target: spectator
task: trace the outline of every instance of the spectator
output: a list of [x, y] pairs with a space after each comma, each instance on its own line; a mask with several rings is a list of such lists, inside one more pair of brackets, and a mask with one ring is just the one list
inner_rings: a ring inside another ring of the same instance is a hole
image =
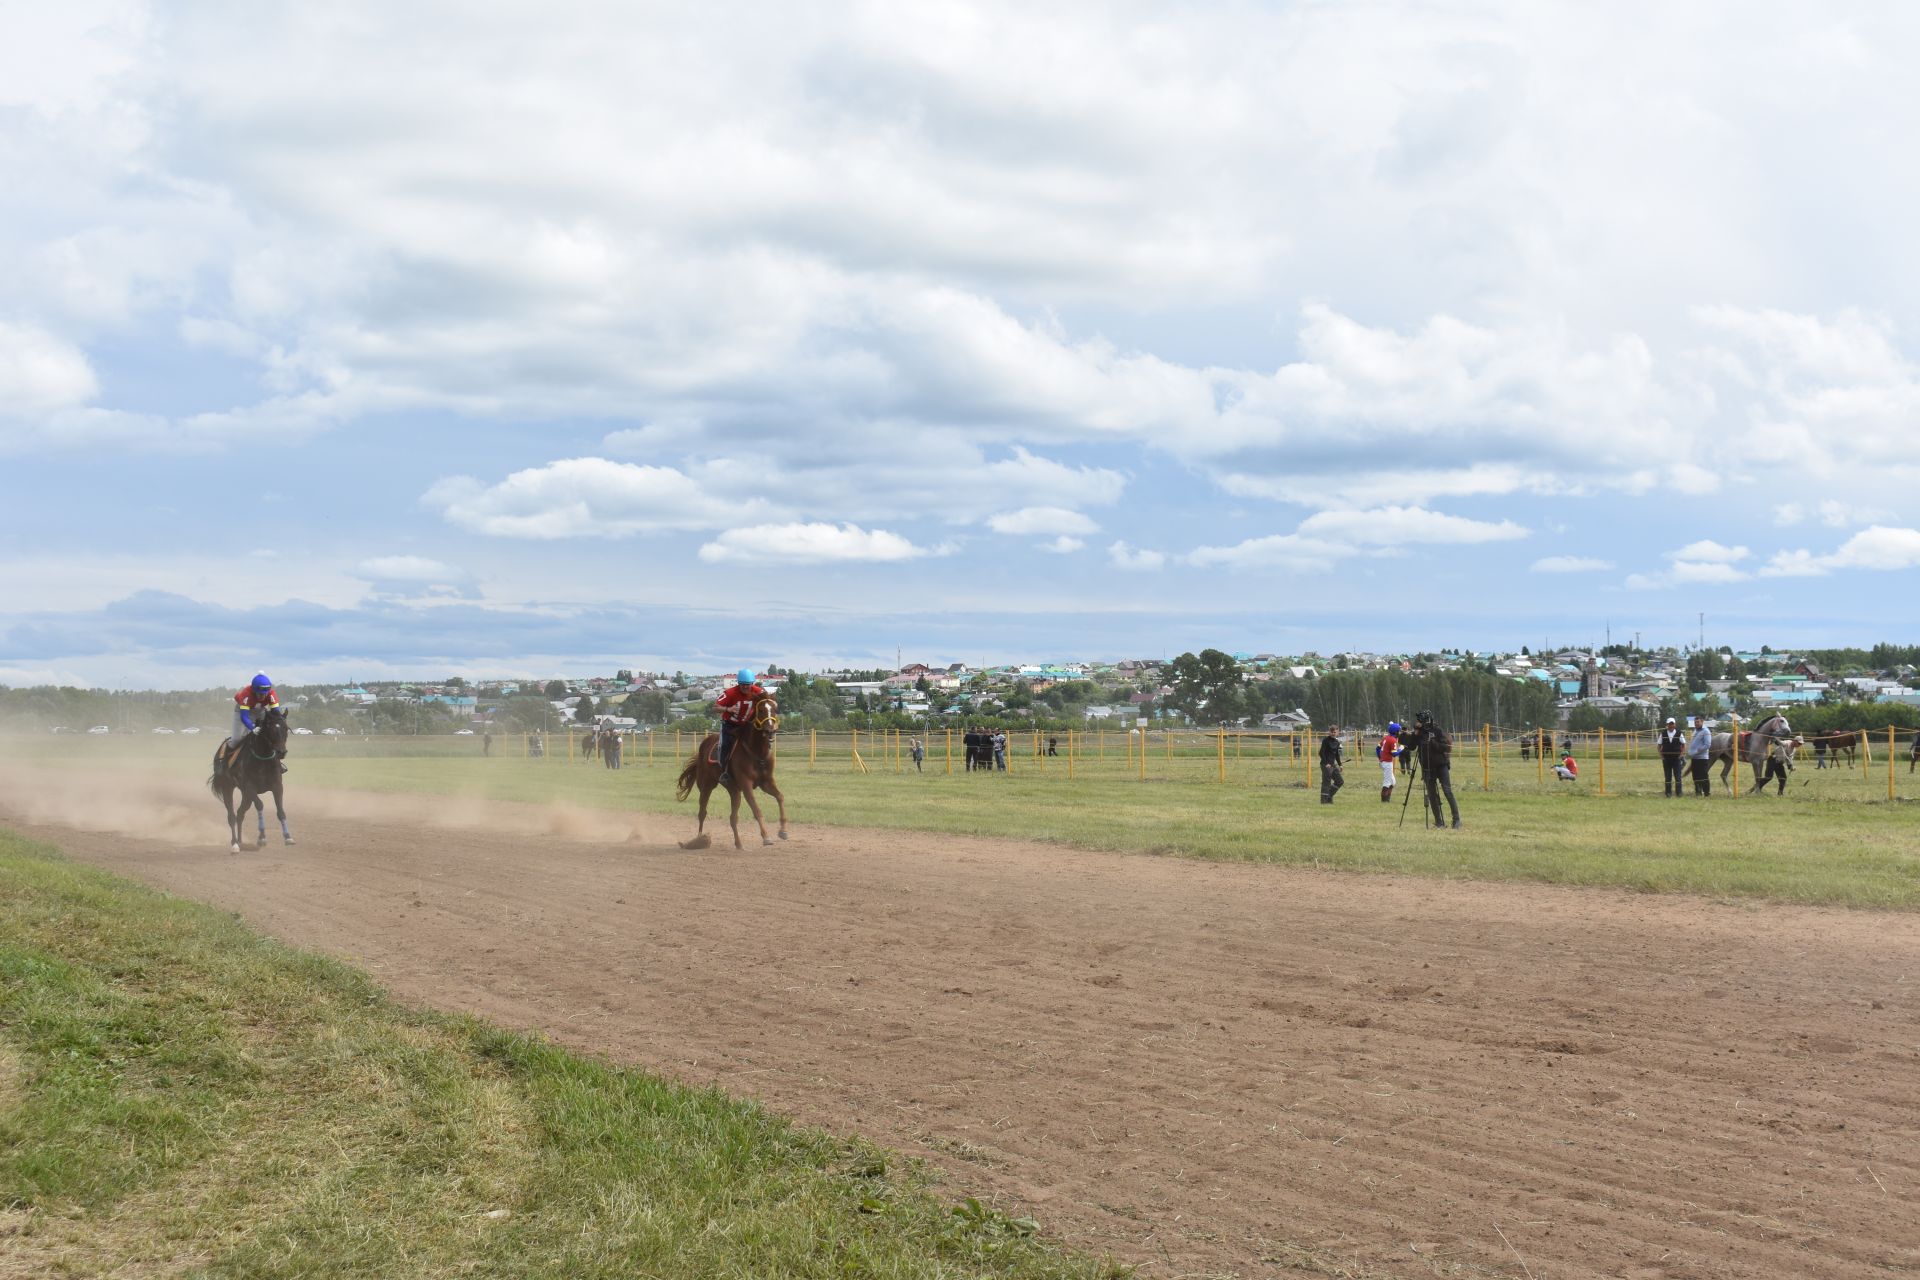
[[1343, 745], [1340, 739], [1338, 725], [1330, 726], [1320, 745], [1319, 756], [1322, 782], [1320, 803], [1330, 805], [1334, 802], [1335, 793], [1344, 785], [1343, 770]]
[[1712, 735], [1703, 715], [1695, 715], [1694, 720], [1695, 727], [1689, 742], [1687, 753], [1696, 796], [1711, 796], [1711, 784], [1709, 774], [1712, 752]]
[[909, 742], [909, 751], [917, 773], [923, 772], [923, 763], [925, 755], [925, 745], [919, 737], [910, 737]]
[[1560, 764], [1556, 765], [1554, 771], [1557, 778], [1563, 781], [1577, 781], [1578, 775], [1577, 763], [1571, 753], [1562, 757]]
[[1683, 780], [1685, 767], [1686, 737], [1678, 727], [1676, 719], [1669, 716], [1662, 731], [1657, 735], [1656, 744], [1663, 770], [1663, 793], [1670, 798], [1683, 795]]
[[1007, 771], [1007, 761], [1006, 757], [1007, 743], [1005, 731], [997, 731], [992, 735], [991, 744], [994, 766], [999, 771]]

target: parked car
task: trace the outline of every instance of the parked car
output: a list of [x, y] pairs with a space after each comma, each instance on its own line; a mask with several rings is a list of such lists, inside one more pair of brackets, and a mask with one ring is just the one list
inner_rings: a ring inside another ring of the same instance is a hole
[[151, 732], [160, 735], [171, 735], [175, 732], [172, 729], [164, 727], [154, 727]]
[[474, 736], [474, 730], [470, 729], [457, 730], [455, 736]]
[[198, 735], [202, 730], [196, 726], [190, 726], [182, 729], [179, 732], [184, 735]]
[[308, 728], [302, 727], [296, 727], [291, 732], [295, 735], [302, 735], [311, 736], [314, 731]]
[[344, 731], [336, 727], [331, 727], [321, 730], [323, 736], [344, 736]]
[[104, 725], [100, 725], [89, 728], [88, 733], [95, 735], [102, 735], [110, 733], [110, 728]]

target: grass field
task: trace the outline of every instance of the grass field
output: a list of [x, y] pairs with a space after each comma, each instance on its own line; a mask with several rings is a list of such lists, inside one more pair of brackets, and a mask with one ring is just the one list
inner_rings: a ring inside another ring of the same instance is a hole
[[1059, 1252], [1037, 1238], [1035, 1226], [970, 1202], [943, 1204], [921, 1174], [875, 1148], [794, 1127], [750, 1105], [601, 1065], [479, 1022], [400, 1009], [356, 971], [266, 941], [214, 910], [168, 898], [61, 860], [52, 851], [0, 832], [0, 1276], [188, 1275], [214, 1277], [622, 1277], [1090, 1277], [1120, 1274], [1111, 1266]]
[[[1485, 791], [1479, 759], [1468, 749], [1457, 756], [1453, 779], [1466, 825], [1460, 832], [1424, 830], [1417, 796], [1403, 814], [1404, 784], [1388, 807], [1378, 802], [1375, 765], [1355, 762], [1336, 805], [1321, 806], [1300, 762], [1256, 739], [1229, 745], [1222, 786], [1219, 743], [1196, 736], [1149, 755], [1145, 782], [1119, 741], [1074, 763], [1015, 755], [1011, 772], [983, 777], [947, 771], [938, 750], [922, 774], [869, 744], [863, 753], [869, 772], [855, 770], [842, 738], [809, 769], [803, 738], [782, 744], [781, 773], [793, 822], [1015, 837], [1106, 849], [1465, 878], [1521, 880], [1903, 909], [1920, 906], [1920, 803], [1887, 800], [1884, 752], [1871, 767], [1796, 770], [1786, 796], [1728, 796], [1717, 781], [1710, 801], [1662, 798], [1658, 763], [1649, 758], [1609, 760], [1606, 795], [1599, 794], [1598, 759], [1586, 758], [1580, 783], [1540, 782], [1537, 764], [1503, 752], [1491, 760]], [[368, 742], [297, 739], [290, 801], [297, 819], [299, 788], [317, 786], [423, 794], [454, 805], [469, 797], [685, 814], [690, 835], [693, 804], [675, 804], [671, 738], [658, 743], [652, 764], [640, 748], [617, 773], [583, 760], [523, 758], [505, 750], [483, 759], [476, 739], [401, 740], [414, 755], [373, 755]], [[184, 743], [68, 741], [55, 756], [75, 764], [112, 758], [142, 770], [193, 771], [200, 751]], [[1920, 794], [1902, 759], [1894, 776], [1903, 797]]]

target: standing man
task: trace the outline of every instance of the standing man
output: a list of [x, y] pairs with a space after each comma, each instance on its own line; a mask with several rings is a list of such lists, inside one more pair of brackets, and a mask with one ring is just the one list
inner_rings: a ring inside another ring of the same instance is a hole
[[1711, 795], [1710, 769], [1712, 746], [1712, 734], [1703, 715], [1695, 715], [1694, 720], [1695, 727], [1689, 742], [1687, 754], [1696, 795], [1705, 797]]
[[996, 771], [1007, 771], [1007, 766], [1006, 752], [1007, 748], [1007, 740], [1004, 730], [996, 730], [993, 734], [991, 740], [992, 757]]
[[1432, 812], [1435, 829], [1444, 829], [1447, 825], [1441, 809], [1441, 797], [1443, 793], [1451, 816], [1451, 827], [1458, 830], [1461, 826], [1460, 814], [1450, 782], [1451, 738], [1436, 722], [1429, 711], [1416, 713], [1414, 730], [1403, 741], [1403, 752], [1413, 752], [1424, 776], [1425, 802]]
[[1394, 762], [1400, 754], [1399, 736], [1403, 728], [1396, 720], [1388, 724], [1387, 731], [1376, 749], [1376, 757], [1382, 767], [1381, 803], [1390, 803], [1391, 794], [1395, 784]]
[[1321, 804], [1332, 805], [1335, 793], [1344, 785], [1342, 768], [1343, 762], [1343, 745], [1339, 736], [1339, 726], [1329, 726], [1326, 736], [1322, 739], [1319, 750], [1319, 758], [1322, 781]]
[[923, 763], [925, 755], [925, 746], [922, 740], [916, 736], [909, 739], [909, 748], [911, 757], [916, 769], [916, 773], [923, 772]]
[[1657, 747], [1663, 770], [1663, 794], [1669, 797], [1676, 797], [1683, 794], [1683, 780], [1687, 747], [1686, 737], [1678, 727], [1676, 719], [1670, 716], [1656, 739]]

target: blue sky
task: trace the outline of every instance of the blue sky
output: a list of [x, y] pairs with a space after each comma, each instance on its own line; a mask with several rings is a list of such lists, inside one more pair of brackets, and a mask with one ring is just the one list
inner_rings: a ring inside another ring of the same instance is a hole
[[229, 6], [119, 2], [10, 7], [0, 18], [0, 242], [13, 269], [0, 274], [0, 681], [144, 686], [228, 682], [264, 665], [282, 681], [836, 662], [1146, 656], [1205, 645], [1284, 651], [1689, 639], [1782, 646], [1914, 638], [1920, 586], [1920, 262], [1920, 99], [1908, 88], [1920, 27], [1911, 6], [1412, 4], [745, 6], [718, 18], [613, 4]]

